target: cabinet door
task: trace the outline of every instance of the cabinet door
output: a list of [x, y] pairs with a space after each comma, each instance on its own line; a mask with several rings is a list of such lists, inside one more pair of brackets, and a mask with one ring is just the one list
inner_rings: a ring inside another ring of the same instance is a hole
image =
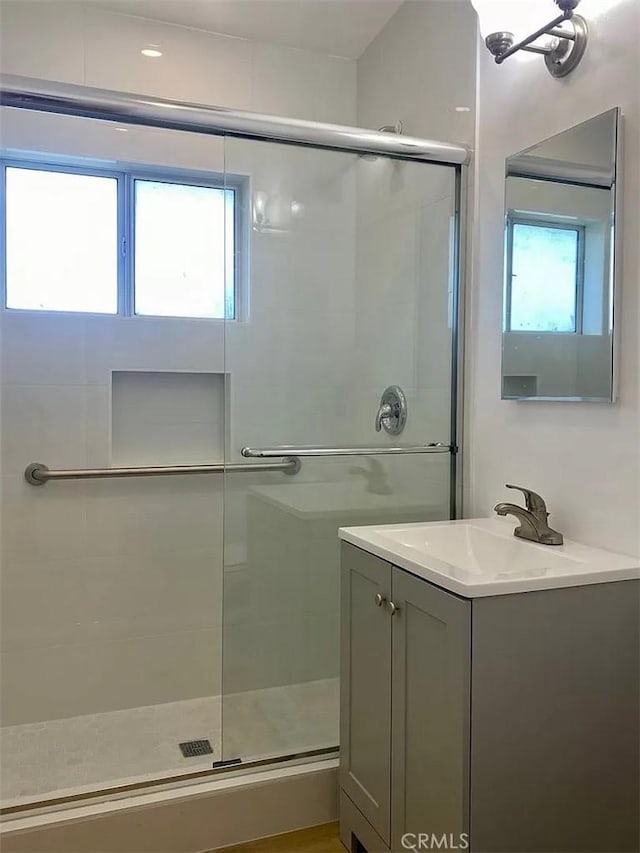
[[[389, 844], [390, 822], [391, 676], [391, 616], [386, 604], [390, 596], [391, 582], [391, 565], [343, 542], [341, 574], [341, 752], [340, 772], [341, 787], [385, 842]], [[376, 601], [377, 594], [385, 600], [380, 605]]]
[[470, 638], [470, 602], [452, 595], [399, 569], [393, 568], [392, 600], [398, 608], [393, 617], [393, 671], [392, 684], [393, 706], [392, 759], [392, 849], [405, 850], [401, 840], [404, 833], [447, 835], [448, 846], [462, 846], [461, 833], [468, 833]]

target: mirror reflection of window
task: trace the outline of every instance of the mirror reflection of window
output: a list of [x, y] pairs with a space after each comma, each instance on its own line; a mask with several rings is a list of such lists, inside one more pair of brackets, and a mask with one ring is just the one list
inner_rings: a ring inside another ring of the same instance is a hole
[[567, 227], [551, 222], [529, 222], [510, 218], [509, 258], [510, 274], [508, 285], [508, 308], [506, 314], [506, 330], [511, 331], [550, 332], [580, 332], [579, 314], [581, 314], [583, 229], [579, 227]]

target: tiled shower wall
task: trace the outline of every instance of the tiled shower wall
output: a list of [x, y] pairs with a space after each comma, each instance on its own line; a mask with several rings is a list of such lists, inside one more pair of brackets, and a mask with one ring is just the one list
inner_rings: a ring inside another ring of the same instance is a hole
[[[21, 476], [27, 462], [41, 461], [52, 467], [91, 467], [118, 464], [112, 450], [112, 371], [225, 373], [223, 323], [193, 320], [39, 315], [4, 311], [2, 318], [2, 557], [3, 723], [14, 724], [217, 694], [221, 688], [222, 548], [222, 478], [204, 477], [51, 483], [38, 489], [27, 485]], [[355, 122], [355, 65], [353, 61], [206, 33], [55, 2], [2, 4], [2, 71], [31, 76], [347, 124]], [[327, 355], [322, 372], [311, 375], [293, 361], [287, 377], [273, 358], [275, 341], [283, 353], [299, 351], [306, 340], [324, 341], [328, 325], [336, 329], [336, 303], [305, 304], [297, 286], [301, 269], [309, 262], [309, 241], [286, 241], [286, 260], [273, 267], [283, 248], [276, 235], [253, 235], [252, 322], [227, 333], [232, 362], [229, 451], [236, 455], [242, 444], [302, 440], [307, 431], [304, 422], [285, 435], [279, 424], [259, 422], [260, 394], [280, 394], [285, 379], [327, 384], [341, 366], [339, 345]], [[224, 172], [224, 145], [221, 139], [130, 127], [124, 133], [105, 123], [3, 110], [1, 118], [3, 147], [209, 171]], [[326, 258], [323, 274], [349, 291], [353, 281], [354, 184], [347, 175], [345, 189], [314, 213], [315, 222], [345, 235], [334, 256]], [[280, 177], [310, 191], [332, 185], [332, 166], [323, 159], [316, 173], [312, 151], [284, 167]], [[278, 182], [278, 163], [271, 147], [254, 144], [242, 157], [256, 189], [262, 181]], [[328, 411], [335, 409], [344, 388], [341, 379], [309, 396]], [[140, 45], [161, 42], [165, 56], [156, 65], [140, 56]], [[242, 561], [242, 500], [238, 499], [236, 551]], [[344, 336], [351, 335], [353, 316], [347, 306], [342, 313]], [[272, 388], [255, 367], [272, 363]], [[295, 325], [286, 321], [292, 298], [298, 302]]]

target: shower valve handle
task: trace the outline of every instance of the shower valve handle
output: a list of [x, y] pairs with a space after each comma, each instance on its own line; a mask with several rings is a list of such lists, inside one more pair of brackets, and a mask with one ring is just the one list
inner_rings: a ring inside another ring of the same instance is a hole
[[384, 391], [381, 397], [375, 420], [375, 428], [378, 433], [383, 429], [390, 435], [397, 435], [402, 432], [406, 423], [407, 415], [407, 407], [406, 398], [402, 390], [399, 386], [389, 386]]
[[378, 410], [375, 420], [375, 426], [376, 432], [380, 432], [382, 428], [382, 421], [387, 418], [392, 417], [394, 413], [393, 407], [389, 404], [383, 404]]

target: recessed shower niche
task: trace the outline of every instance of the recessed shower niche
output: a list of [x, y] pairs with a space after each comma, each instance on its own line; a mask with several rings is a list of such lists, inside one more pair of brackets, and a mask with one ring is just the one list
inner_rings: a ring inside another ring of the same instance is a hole
[[112, 376], [111, 403], [111, 450], [112, 464], [126, 466], [192, 464], [210, 463], [224, 460], [224, 423], [225, 377], [224, 373], [151, 371], [113, 371]]

